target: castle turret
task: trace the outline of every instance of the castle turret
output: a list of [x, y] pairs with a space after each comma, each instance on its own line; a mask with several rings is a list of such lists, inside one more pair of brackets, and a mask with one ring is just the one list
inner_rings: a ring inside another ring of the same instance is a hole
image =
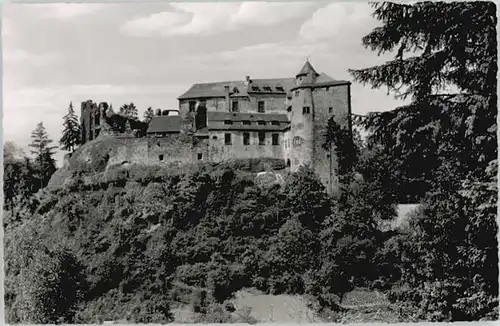
[[301, 165], [313, 165], [314, 135], [314, 114], [315, 106], [312, 89], [305, 86], [312, 85], [316, 82], [318, 75], [310, 63], [307, 61], [296, 76], [296, 83], [297, 87], [292, 90], [291, 110], [288, 114], [291, 122], [290, 137], [290, 149], [289, 154], [291, 171], [296, 171]]

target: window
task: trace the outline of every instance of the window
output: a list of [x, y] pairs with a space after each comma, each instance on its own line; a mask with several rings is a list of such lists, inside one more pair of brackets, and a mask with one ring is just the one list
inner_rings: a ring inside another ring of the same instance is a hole
[[243, 134], [243, 144], [246, 145], [250, 145], [250, 133], [246, 133], [248, 132], [244, 133]]
[[259, 101], [258, 104], [258, 112], [263, 113], [265, 112], [265, 110], [264, 106], [265, 102], [263, 101]]
[[226, 133], [225, 136], [225, 145], [231, 145], [231, 135], [230, 133]]
[[271, 124], [275, 126], [279, 126], [280, 125], [279, 121], [272, 121]]
[[264, 91], [272, 92], [270, 91], [272, 91], [271, 88], [272, 87], [266, 86], [262, 88], [264, 89]]
[[239, 111], [238, 102], [239, 101], [233, 101], [232, 104], [232, 112], [237, 112]]
[[284, 91], [283, 87], [279, 86], [276, 87], [277, 91], [281, 92], [285, 92]]
[[277, 146], [275, 145], [279, 145], [279, 134], [273, 134], [272, 137], [272, 145]]
[[212, 136], [213, 141], [214, 140], [217, 140], [217, 136]]
[[261, 120], [259, 122], [258, 120], [258, 125], [266, 125], [266, 122]]
[[256, 92], [260, 91], [259, 87], [255, 86], [252, 86], [252, 90]]
[[259, 138], [259, 145], [265, 145], [265, 133], [263, 132], [259, 132], [258, 136]]
[[287, 167], [290, 167], [291, 166], [291, 162], [290, 159], [287, 159], [286, 163]]
[[164, 157], [164, 155], [159, 155], [159, 161], [163, 161]]
[[292, 106], [288, 106], [287, 109], [288, 112], [291, 112], [292, 110]]
[[251, 125], [251, 122], [247, 120], [245, 120], [241, 122], [243, 123], [241, 124], [246, 125]]
[[239, 93], [239, 92], [238, 88], [234, 87], [233, 89], [233, 93]]
[[299, 94], [299, 90], [296, 90], [295, 92], [295, 96], [299, 96], [300, 92]]
[[333, 108], [331, 107], [329, 107], [329, 114], [332, 114], [333, 110]]
[[303, 107], [303, 114], [310, 114], [310, 107]]
[[196, 101], [190, 101], [189, 104], [189, 112], [195, 112], [196, 105]]
[[198, 153], [197, 156], [198, 160], [201, 160], [202, 158], [202, 153]]
[[234, 123], [230, 120], [225, 120], [224, 123], [226, 125], [231, 125]]

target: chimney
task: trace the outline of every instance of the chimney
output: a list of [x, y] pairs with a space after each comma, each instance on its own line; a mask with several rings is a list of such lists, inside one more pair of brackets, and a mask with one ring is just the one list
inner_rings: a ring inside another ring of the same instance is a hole
[[251, 83], [251, 81], [250, 76], [246, 76], [246, 83], [247, 85]]

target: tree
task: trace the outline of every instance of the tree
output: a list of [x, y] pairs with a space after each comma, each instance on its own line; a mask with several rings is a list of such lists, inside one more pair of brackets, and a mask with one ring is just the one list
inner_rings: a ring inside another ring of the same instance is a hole
[[154, 112], [152, 108], [150, 106], [144, 113], [144, 121], [145, 123], [149, 123], [152, 119], [154, 115]]
[[23, 154], [25, 153], [12, 142], [6, 142], [4, 146], [4, 196], [6, 208], [10, 210], [14, 208], [17, 203], [25, 201], [29, 196], [35, 192], [35, 172], [32, 166], [30, 159]]
[[45, 128], [43, 125], [43, 121], [37, 124], [36, 129], [31, 133], [32, 143], [28, 145], [33, 149], [30, 150], [34, 157], [34, 161], [36, 165], [39, 183], [41, 188], [45, 187], [51, 176], [56, 170], [55, 162], [53, 158], [55, 146], [50, 145], [53, 141], [49, 138]]
[[20, 322], [35, 323], [71, 323], [75, 315], [77, 306], [83, 299], [86, 289], [85, 278], [83, 272], [83, 267], [70, 252], [62, 250], [53, 251], [43, 248], [36, 248], [28, 268], [22, 269], [20, 275], [20, 283], [22, 284], [17, 305]]
[[[421, 188], [413, 198], [423, 202], [422, 210], [412, 222], [410, 233], [402, 243], [402, 285], [405, 290], [395, 298], [415, 309], [412, 317], [419, 319], [447, 321], [490, 319], [498, 317], [498, 302], [497, 227], [491, 212], [496, 211], [496, 202], [492, 195], [496, 190], [479, 192], [472, 198], [463, 195], [464, 188], [475, 189], [469, 184], [492, 183], [485, 175], [497, 155], [496, 122], [497, 109], [496, 80], [497, 68], [496, 9], [494, 2], [423, 2], [412, 4], [385, 3], [374, 3], [374, 17], [382, 21], [382, 25], [363, 38], [363, 44], [368, 48], [379, 53], [396, 51], [395, 58], [385, 64], [358, 70], [350, 70], [356, 81], [371, 84], [375, 89], [385, 86], [398, 97], [412, 99], [410, 104], [388, 112], [371, 114], [363, 121], [372, 133], [368, 140], [369, 146], [381, 145], [398, 170], [403, 181], [400, 191], [407, 194], [409, 188]], [[469, 186], [464, 185], [464, 180], [468, 181]]]
[[68, 114], [63, 117], [64, 121], [63, 125], [64, 127], [63, 134], [60, 140], [60, 144], [62, 145], [62, 149], [68, 151], [73, 152], [76, 146], [81, 143], [81, 135], [80, 124], [76, 115], [74, 111], [71, 101], [68, 110]]
[[130, 104], [125, 104], [121, 106], [119, 112], [124, 115], [129, 116], [133, 118], [138, 118], [138, 111], [134, 103], [131, 102]]
[[[372, 32], [363, 38], [363, 44], [368, 48], [379, 53], [396, 51], [395, 58], [385, 64], [357, 70], [350, 70], [356, 81], [371, 84], [374, 89], [385, 86], [398, 97], [412, 99], [411, 104], [389, 112], [370, 114], [363, 123], [372, 133], [370, 142], [383, 143], [392, 157], [399, 170], [406, 190], [412, 187], [419, 187], [420, 191], [416, 199], [422, 199], [425, 192], [435, 186], [430, 180], [444, 179], [458, 187], [461, 180], [471, 171], [481, 172], [496, 154], [496, 88], [497, 58], [495, 3], [489, 2], [424, 2], [412, 4], [374, 3], [374, 16], [383, 22], [383, 26], [375, 28]], [[465, 28], [463, 18], [472, 23]]]

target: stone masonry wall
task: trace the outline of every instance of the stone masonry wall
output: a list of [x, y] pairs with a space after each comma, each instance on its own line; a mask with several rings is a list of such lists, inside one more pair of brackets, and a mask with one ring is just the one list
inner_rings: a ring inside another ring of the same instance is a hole
[[338, 180], [335, 171], [337, 167], [337, 158], [334, 149], [334, 145], [329, 152], [323, 148], [326, 138], [328, 120], [333, 115], [336, 122], [343, 126], [348, 127], [349, 108], [348, 89], [349, 85], [342, 85], [328, 88], [317, 88], [313, 90], [313, 96], [315, 105], [314, 120], [314, 131], [313, 135], [314, 139], [314, 151], [313, 155], [314, 169], [322, 181], [329, 191], [333, 191], [338, 183]]
[[[259, 145], [258, 132], [254, 131], [249, 131], [250, 135], [250, 145], [243, 145], [243, 131], [231, 131], [232, 145], [225, 145], [225, 131], [211, 131], [209, 142], [210, 144], [208, 149], [209, 153], [209, 159], [213, 161], [218, 161], [234, 159], [261, 158], [283, 158], [283, 149], [282, 145], [283, 141], [283, 132], [266, 132], [265, 141], [265, 145]], [[275, 133], [279, 135], [279, 145], [272, 145], [272, 134]]]

